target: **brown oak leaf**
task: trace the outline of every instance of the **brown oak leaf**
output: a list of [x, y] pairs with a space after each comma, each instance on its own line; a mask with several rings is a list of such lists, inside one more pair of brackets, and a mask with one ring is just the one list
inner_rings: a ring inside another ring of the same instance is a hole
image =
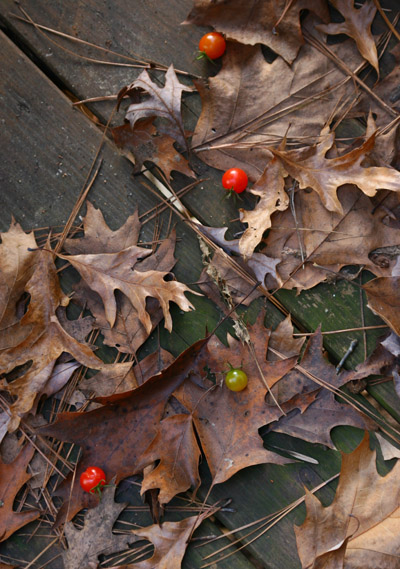
[[274, 154], [279, 157], [285, 169], [299, 184], [300, 189], [311, 188], [316, 191], [325, 207], [330, 211], [343, 213], [343, 208], [337, 196], [338, 187], [345, 184], [353, 184], [357, 186], [368, 196], [373, 197], [379, 189], [384, 189], [399, 192], [400, 188], [400, 172], [391, 167], [363, 167], [362, 162], [373, 148], [375, 143], [375, 134], [371, 135], [361, 146], [343, 155], [332, 158], [326, 158], [327, 152], [332, 148], [335, 138], [334, 133], [330, 131], [329, 127], [325, 127], [321, 132], [320, 142], [314, 146], [309, 146], [289, 151], [273, 150]]
[[[88, 345], [79, 342], [67, 333], [61, 325], [57, 317], [56, 311], [59, 306], [67, 304], [69, 299], [63, 294], [58, 281], [56, 269], [52, 256], [47, 249], [35, 253], [37, 257], [34, 271], [24, 290], [31, 295], [31, 299], [27, 311], [21, 320], [8, 329], [8, 336], [11, 347], [0, 351], [0, 365], [3, 373], [9, 373], [17, 367], [31, 363], [30, 367], [22, 371], [18, 378], [11, 382], [3, 381], [4, 386], [12, 396], [17, 398], [10, 408], [12, 415], [8, 430], [13, 431], [18, 427], [21, 416], [30, 411], [38, 394], [44, 392], [46, 384], [51, 376], [54, 365], [58, 357], [64, 352], [70, 354], [80, 363], [92, 369], [102, 369], [105, 364], [98, 358], [94, 354]], [[14, 335], [18, 336], [19, 342], [13, 340]]]
[[192, 291], [185, 285], [174, 280], [164, 280], [172, 277], [169, 272], [150, 270], [141, 272], [133, 268], [139, 259], [150, 254], [152, 250], [146, 250], [135, 246], [114, 253], [71, 255], [67, 256], [59, 254], [60, 258], [67, 260], [79, 272], [90, 288], [99, 294], [104, 304], [105, 312], [108, 323], [111, 327], [115, 324], [117, 309], [115, 294], [115, 289], [123, 292], [137, 312], [139, 318], [148, 334], [152, 329], [152, 324], [150, 316], [146, 310], [146, 298], [151, 297], [157, 299], [162, 309], [165, 320], [165, 326], [170, 332], [172, 328], [172, 321], [169, 311], [169, 302], [174, 301], [184, 312], [194, 308], [185, 296], [185, 292], [197, 293]]
[[[320, 443], [330, 447], [334, 446], [330, 437], [330, 432], [335, 425], [350, 425], [361, 428], [368, 428], [373, 427], [372, 422], [358, 413], [350, 405], [337, 401], [333, 392], [327, 389], [320, 389], [319, 383], [314, 381], [310, 375], [322, 380], [334, 388], [339, 388], [349, 379], [345, 371], [337, 375], [335, 367], [322, 354], [322, 335], [320, 329], [311, 336], [299, 365], [292, 371], [278, 384], [276, 394], [279, 402], [287, 402], [283, 409], [288, 413], [270, 426], [270, 430], [288, 434], [315, 443]], [[307, 403], [306, 408], [302, 407], [304, 398]], [[309, 395], [313, 396], [311, 402], [307, 400]]]
[[303, 524], [295, 529], [298, 552], [303, 569], [319, 566], [329, 569], [348, 569], [362, 567], [366, 569], [375, 569], [379, 567], [395, 568], [398, 564], [398, 553], [400, 545], [400, 511], [399, 506], [400, 494], [400, 466], [399, 462], [384, 478], [376, 472], [376, 455], [369, 447], [369, 437], [367, 432], [362, 442], [351, 454], [342, 454], [342, 464], [338, 486], [334, 500], [330, 506], [324, 508], [316, 496], [307, 491], [305, 500], [308, 516]]
[[196, 366], [196, 362], [208, 341], [208, 338], [197, 342], [180, 355], [172, 364], [143, 383], [136, 390], [96, 399], [102, 406], [92, 411], [83, 413], [60, 413], [55, 423], [40, 429], [40, 433], [55, 437], [65, 441], [73, 442], [81, 446], [83, 454], [77, 470], [73, 491], [71, 493], [71, 475], [56, 491], [65, 500], [57, 520], [61, 522], [68, 512], [69, 520], [83, 507], [95, 507], [98, 501], [97, 497], [83, 491], [77, 482], [81, 473], [90, 465], [95, 464], [101, 467], [105, 472], [108, 480], [116, 475], [116, 483], [126, 477], [135, 473], [142, 456], [156, 435], [168, 399]]
[[305, 337], [294, 338], [293, 334], [294, 330], [291, 320], [290, 314], [282, 321], [281, 321], [275, 330], [271, 332], [269, 344], [269, 348], [272, 348], [287, 357], [296, 356], [300, 354], [302, 347], [305, 341]]
[[194, 5], [184, 24], [191, 24], [212, 26], [227, 37], [241, 43], [254, 45], [258, 43], [267, 45], [289, 63], [292, 63], [304, 41], [302, 36], [300, 22], [300, 10], [309, 9], [319, 16], [321, 20], [329, 22], [329, 13], [325, 1], [315, 2], [308, 0], [300, 0], [289, 3], [285, 0], [265, 0], [261, 2], [257, 0], [218, 0], [211, 2], [207, 0], [195, 0]]
[[[337, 272], [344, 266], [358, 263], [378, 276], [390, 276], [394, 262], [392, 258], [377, 261], [371, 253], [376, 249], [400, 243], [398, 229], [390, 227], [386, 222], [387, 211], [378, 205], [384, 193], [378, 193], [376, 198], [370, 199], [353, 186], [346, 185], [338, 189], [338, 196], [343, 210], [342, 214], [326, 210], [316, 192], [295, 191], [294, 204], [299, 231], [296, 230], [296, 224], [291, 209], [275, 213], [272, 219], [272, 226], [265, 241], [265, 245], [258, 254], [264, 253], [269, 257], [280, 256], [282, 260], [276, 269], [280, 280], [284, 282], [284, 288], [308, 289], [327, 279], [331, 272], [325, 271], [325, 267], [332, 271]], [[301, 256], [301, 249], [306, 260], [303, 267]]]
[[65, 569], [81, 569], [85, 567], [98, 567], [99, 562], [98, 557], [102, 554], [110, 554], [127, 548], [129, 544], [139, 540], [140, 538], [133, 535], [119, 535], [112, 533], [112, 529], [115, 522], [118, 517], [127, 504], [114, 501], [116, 486], [103, 489], [101, 501], [96, 508], [87, 512], [84, 519], [84, 524], [82, 529], [77, 529], [72, 522], [66, 523], [64, 527], [64, 533], [68, 543], [68, 548], [62, 555], [64, 563]]
[[371, 26], [375, 16], [377, 8], [372, 0], [367, 0], [358, 10], [353, 6], [353, 2], [348, 0], [331, 0], [332, 5], [343, 15], [345, 21], [338, 23], [320, 24], [315, 27], [328, 35], [345, 34], [353, 38], [361, 55], [373, 66], [379, 75], [379, 66], [377, 50], [371, 30]]
[[[109, 228], [100, 209], [98, 209], [90, 202], [86, 202], [87, 206], [86, 214], [83, 220], [84, 237], [65, 240], [64, 248], [68, 253], [73, 255], [91, 253], [115, 253], [132, 246], [137, 245], [141, 226], [137, 210], [133, 215], [129, 216], [123, 225], [118, 229], [114, 231]], [[143, 249], [145, 255], [150, 253], [145, 249]]]
[[112, 129], [112, 135], [117, 146], [127, 153], [128, 157], [133, 153], [135, 167], [134, 168], [135, 173], [140, 172], [145, 161], [153, 162], [157, 166], [163, 171], [167, 179], [170, 179], [172, 170], [178, 171], [189, 177], [194, 177], [194, 174], [189, 165], [188, 161], [174, 148], [174, 139], [166, 134], [160, 135], [153, 123], [153, 119], [151, 118], [137, 122], [133, 128], [129, 123]]
[[[209, 78], [208, 88], [201, 84], [197, 85], [202, 101], [202, 111], [192, 139], [192, 147], [206, 163], [218, 169], [241, 167], [253, 182], [259, 179], [271, 158], [270, 147], [279, 145], [284, 139], [289, 144], [306, 144], [318, 140], [322, 126], [335, 115], [339, 100], [352, 100], [356, 95], [354, 84], [346, 78], [333, 62], [309, 44], [303, 46], [291, 67], [279, 56], [271, 64], [266, 61], [259, 45], [253, 47], [228, 43], [227, 51], [223, 58], [222, 70], [214, 77]], [[357, 69], [363, 61], [350, 39], [340, 44], [331, 47], [340, 58], [345, 60], [352, 70]]]
[[0, 499], [1, 505], [0, 528], [0, 541], [6, 540], [17, 530], [23, 526], [39, 517], [40, 513], [38, 510], [32, 510], [17, 512], [13, 510], [14, 501], [21, 488], [31, 477], [26, 471], [28, 465], [33, 456], [35, 449], [27, 443], [22, 449], [14, 461], [9, 464], [5, 464], [0, 458]]
[[[266, 402], [267, 390], [282, 378], [296, 363], [296, 357], [274, 362], [266, 362], [266, 356], [270, 331], [263, 326], [264, 314], [261, 314], [255, 325], [249, 329], [254, 348], [254, 356], [247, 346], [229, 336], [229, 347], [224, 346], [216, 337], [212, 337], [206, 347], [203, 362], [199, 362], [197, 373], [189, 378], [174, 395], [192, 413], [196, 429], [215, 484], [223, 482], [247, 466], [271, 462], [282, 464], [289, 461], [265, 449], [261, 438], [257, 432], [260, 427], [274, 421], [282, 415], [282, 410], [273, 402], [270, 406]], [[229, 368], [229, 363], [234, 367], [242, 367], [248, 377], [248, 384], [245, 390], [238, 392], [229, 391], [222, 379]], [[215, 385], [206, 376], [206, 368], [216, 377]]]
[[400, 277], [383, 277], [374, 279], [362, 286], [367, 295], [368, 303], [369, 308], [379, 315], [397, 335], [400, 335], [400, 296], [399, 292], [400, 288]]
[[148, 95], [144, 101], [131, 103], [126, 114], [126, 118], [130, 123], [133, 128], [139, 120], [151, 117], [159, 117], [166, 120], [158, 125], [159, 131], [166, 134], [174, 139], [184, 147], [186, 147], [186, 142], [185, 133], [180, 110], [182, 92], [192, 92], [193, 88], [180, 83], [175, 73], [173, 64], [168, 69], [165, 75], [165, 85], [161, 88], [152, 80], [145, 69], [135, 81], [124, 90], [124, 94], [130, 94], [137, 93], [139, 89]]
[[[127, 297], [117, 291], [116, 295], [117, 311], [114, 326], [110, 327], [106, 317], [104, 305], [100, 296], [92, 291], [82, 280], [75, 288], [76, 292], [76, 297], [83, 306], [87, 306], [95, 317], [97, 326], [101, 329], [105, 344], [116, 348], [121, 352], [134, 354], [149, 336], [149, 332], [139, 318], [137, 311]], [[143, 272], [148, 270], [171, 271], [176, 262], [174, 254], [176, 235], [174, 230], [168, 239], [164, 240], [158, 249], [134, 266], [137, 270]], [[163, 312], [158, 301], [154, 298], [146, 298], [146, 311], [150, 317], [153, 330], [163, 317]]]
[[201, 453], [194, 433], [192, 416], [188, 414], [178, 414], [166, 418], [160, 423], [157, 434], [144, 453], [137, 468], [141, 470], [158, 460], [157, 466], [150, 471], [144, 471], [141, 494], [151, 489], [159, 489], [158, 501], [162, 504], [168, 503], [177, 494], [187, 490], [192, 486], [196, 491], [200, 483], [198, 468]]
[[165, 522], [160, 525], [157, 524], [137, 530], [133, 531], [134, 535], [140, 538], [149, 540], [154, 545], [154, 554], [150, 559], [123, 566], [120, 569], [180, 569], [183, 558], [190, 538], [193, 532], [202, 522], [206, 518], [215, 513], [215, 509], [211, 508], [197, 516], [193, 516], [177, 522]]
[[240, 208], [240, 220], [248, 225], [239, 241], [239, 248], [240, 252], [244, 257], [248, 257], [252, 255], [257, 245], [261, 242], [264, 232], [271, 227], [271, 215], [277, 211], [282, 211], [288, 208], [289, 204], [289, 197], [284, 188], [284, 177], [286, 174], [279, 160], [275, 156], [267, 166], [263, 174], [249, 191], [254, 195], [260, 198], [255, 208], [251, 212]]
[[23, 294], [26, 284], [31, 276], [37, 257], [34, 250], [37, 246], [33, 232], [28, 234], [24, 232], [19, 224], [13, 219], [10, 226], [9, 231], [1, 233], [0, 256], [0, 328], [4, 329], [15, 323], [19, 318], [17, 312], [17, 304]]

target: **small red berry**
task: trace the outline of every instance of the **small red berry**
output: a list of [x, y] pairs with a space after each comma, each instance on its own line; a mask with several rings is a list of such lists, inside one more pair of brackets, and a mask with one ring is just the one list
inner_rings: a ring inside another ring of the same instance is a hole
[[222, 178], [222, 184], [225, 189], [235, 191], [233, 192], [239, 193], [243, 192], [246, 188], [248, 184], [248, 178], [245, 172], [239, 168], [231, 168], [225, 172]]

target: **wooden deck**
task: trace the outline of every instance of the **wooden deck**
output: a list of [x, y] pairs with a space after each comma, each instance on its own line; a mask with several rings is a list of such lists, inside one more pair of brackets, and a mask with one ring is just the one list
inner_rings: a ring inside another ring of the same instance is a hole
[[[136, 78], [142, 69], [96, 63], [72, 53], [94, 59], [100, 56], [95, 49], [40, 30], [16, 18], [23, 16], [13, 0], [3, 0], [0, 7], [2, 60], [1, 113], [2, 135], [0, 163], [0, 231], [6, 231], [13, 215], [25, 230], [51, 227], [56, 232], [62, 230], [85, 184], [91, 167], [101, 147], [96, 163], [100, 170], [88, 197], [101, 211], [114, 230], [138, 207], [141, 214], [160, 207], [160, 199], [148, 189], [151, 183], [145, 173], [132, 176], [132, 165], [103, 134], [101, 126], [106, 124], [114, 103], [102, 102], [85, 104], [86, 114], [72, 106], [72, 101], [113, 95]], [[177, 70], [205, 77], [213, 70], [206, 61], [197, 61], [194, 56], [203, 29], [180, 25], [191, 8], [192, 0], [151, 0], [128, 2], [124, 0], [37, 0], [22, 4], [32, 19], [39, 24], [129, 56], [134, 54], [168, 67], [172, 62]], [[204, 525], [198, 535], [218, 535], [274, 513], [303, 495], [304, 487], [313, 488], [340, 471], [340, 452], [277, 434], [268, 434], [266, 444], [312, 457], [319, 463], [299, 462], [288, 466], [264, 465], [248, 468], [213, 490], [210, 500], [232, 498], [232, 503]], [[381, 324], [381, 320], [372, 314], [357, 289], [344, 280], [333, 284], [321, 285], [298, 296], [292, 291], [281, 291], [276, 296], [306, 331], [313, 331], [320, 323], [324, 331], [362, 326], [362, 313], [365, 326]], [[296, 551], [293, 524], [304, 520], [304, 509], [299, 507], [246, 547], [239, 549], [255, 536], [244, 537], [252, 528], [234, 534], [239, 539], [235, 555], [211, 567], [238, 569], [298, 569], [300, 565]], [[220, 201], [220, 172], [198, 162], [195, 166], [197, 176], [206, 180], [189, 192], [183, 201], [193, 214], [206, 225], [221, 227], [237, 216], [237, 210], [228, 200]], [[176, 275], [183, 282], [196, 283], [203, 268], [196, 234], [165, 210], [142, 227], [141, 242], [151, 242], [158, 226], [164, 238], [171, 223], [176, 224], [178, 237]], [[191, 297], [197, 309], [196, 313], [181, 314], [175, 310], [173, 334], [160, 331], [162, 345], [176, 356], [218, 322], [221, 313], [209, 300]], [[364, 359], [364, 337], [368, 353], [375, 345], [379, 331], [325, 335], [325, 346], [333, 361], [339, 361], [354, 338], [359, 340], [358, 347], [345, 365], [352, 367]], [[0, 561], [23, 560], [22, 567], [34, 558], [53, 538], [48, 530], [41, 532], [49, 536], [28, 541], [30, 525], [0, 546]], [[183, 569], [197, 569], [207, 562], [202, 559], [219, 548], [227, 539], [196, 549], [196, 541], [190, 546], [183, 562]], [[362, 432], [341, 426], [332, 433], [338, 449], [349, 451], [362, 439]], [[199, 95], [191, 94], [184, 98], [184, 119], [187, 129], [194, 128], [201, 106]], [[51, 559], [62, 551], [55, 543], [32, 567], [39, 567], [47, 561], [49, 569], [61, 568], [61, 558]], [[388, 386], [376, 386], [369, 391], [394, 415], [400, 410], [392, 408]], [[266, 323], [274, 328], [283, 318], [283, 313], [269, 304]], [[137, 506], [141, 501], [122, 485], [119, 498]], [[333, 482], [317, 495], [326, 503], [331, 501], [335, 486]], [[180, 188], [193, 181], [181, 175], [174, 175], [173, 186]], [[135, 513], [135, 523], [149, 523], [149, 519]], [[256, 303], [248, 312], [254, 318], [261, 305]], [[199, 497], [206, 496], [206, 482]], [[114, 123], [123, 123], [123, 113]], [[181, 81], [191, 82], [182, 74]]]

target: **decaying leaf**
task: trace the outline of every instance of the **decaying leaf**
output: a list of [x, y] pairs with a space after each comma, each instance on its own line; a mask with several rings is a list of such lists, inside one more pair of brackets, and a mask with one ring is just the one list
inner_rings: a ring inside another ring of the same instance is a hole
[[27, 444], [23, 448], [15, 460], [9, 464], [5, 464], [0, 458], [0, 501], [1, 505], [0, 528], [0, 541], [4, 541], [17, 530], [28, 523], [38, 518], [41, 513], [37, 510], [32, 510], [17, 512], [13, 509], [15, 497], [23, 485], [31, 478], [31, 474], [26, 473], [27, 467], [34, 453], [34, 448]]
[[24, 291], [26, 284], [30, 278], [37, 258], [34, 250], [37, 246], [33, 233], [26, 234], [19, 225], [13, 218], [9, 230], [1, 233], [0, 256], [0, 328], [4, 329], [13, 324], [18, 320], [17, 309], [17, 304]]
[[282, 321], [281, 321], [275, 330], [271, 332], [269, 344], [269, 348], [272, 348], [286, 357], [291, 357], [300, 354], [303, 345], [305, 341], [305, 337], [301, 337], [297, 338], [293, 337], [293, 327], [290, 315], [289, 315]]
[[72, 264], [78, 271], [91, 289], [99, 294], [103, 301], [107, 320], [111, 327], [115, 324], [117, 308], [115, 296], [115, 289], [123, 292], [137, 312], [139, 318], [148, 334], [152, 329], [152, 321], [146, 310], [146, 297], [152, 297], [158, 300], [162, 309], [165, 320], [165, 326], [170, 332], [172, 328], [172, 321], [169, 311], [169, 302], [174, 301], [184, 312], [194, 308], [185, 296], [185, 292], [197, 293], [192, 291], [185, 285], [173, 280], [165, 280], [167, 277], [171, 279], [171, 274], [167, 272], [152, 270], [141, 272], [132, 268], [139, 260], [152, 252], [136, 246], [132, 246], [116, 253], [112, 253], [60, 256]]
[[[296, 214], [298, 231], [291, 209], [275, 213], [272, 219], [272, 226], [259, 255], [264, 253], [269, 257], [280, 255], [283, 261], [276, 267], [279, 278], [284, 284], [284, 288], [308, 289], [327, 279], [332, 272], [336, 273], [344, 266], [358, 263], [378, 276], [389, 276], [396, 259], [382, 256], [378, 258], [371, 254], [375, 249], [389, 246], [399, 242], [399, 231], [386, 223], [387, 210], [378, 206], [384, 194], [380, 192], [375, 199], [370, 199], [353, 186], [339, 187], [338, 196], [343, 210], [342, 214], [326, 210], [315, 192], [296, 191], [294, 197], [294, 206]], [[302, 264], [301, 249], [306, 260]]]
[[90, 465], [95, 464], [101, 467], [105, 472], [108, 480], [116, 475], [116, 483], [126, 477], [135, 473], [142, 456], [156, 435], [158, 426], [162, 418], [165, 406], [169, 397], [178, 387], [196, 365], [197, 360], [209, 338], [197, 342], [180, 355], [172, 364], [156, 375], [150, 378], [133, 391], [95, 399], [103, 406], [92, 411], [84, 413], [59, 413], [56, 423], [40, 429], [40, 433], [56, 437], [62, 440], [76, 443], [82, 447], [83, 455], [77, 470], [74, 489], [71, 493], [71, 476], [61, 485], [57, 492], [65, 501], [59, 513], [59, 521], [68, 513], [69, 520], [82, 508], [96, 506], [98, 500], [96, 496], [83, 492], [77, 482], [81, 473]]
[[[288, 460], [264, 448], [258, 429], [280, 417], [283, 411], [273, 402], [270, 406], [266, 402], [267, 391], [286, 374], [296, 363], [296, 357], [276, 362], [266, 362], [266, 356], [270, 331], [263, 326], [264, 315], [262, 313], [257, 322], [249, 331], [254, 344], [254, 355], [252, 356], [248, 346], [229, 337], [229, 347], [225, 347], [216, 337], [212, 337], [207, 345], [203, 361], [199, 363], [196, 375], [192, 375], [175, 394], [181, 403], [192, 413], [194, 421], [206, 459], [215, 483], [220, 483], [228, 479], [241, 469], [251, 465], [273, 462], [283, 464]], [[229, 367], [228, 362], [234, 367], [243, 367], [249, 379], [246, 389], [240, 392], [230, 391], [226, 386], [223, 379]], [[207, 378], [206, 369], [215, 376], [215, 385]]]
[[239, 249], [241, 254], [245, 257], [251, 256], [256, 246], [261, 242], [264, 231], [271, 227], [271, 215], [276, 211], [282, 211], [288, 208], [289, 202], [289, 197], [285, 191], [284, 186], [284, 179], [285, 173], [279, 160], [275, 156], [269, 163], [261, 176], [250, 190], [253, 195], [259, 196], [259, 200], [253, 211], [240, 210], [240, 218], [243, 223], [247, 223], [248, 227], [244, 232], [239, 241]]
[[137, 245], [141, 226], [137, 210], [133, 215], [129, 216], [123, 225], [118, 229], [114, 231], [108, 226], [100, 209], [98, 209], [90, 202], [86, 202], [87, 206], [86, 214], [83, 220], [84, 237], [70, 239], [66, 239], [64, 245], [65, 250], [71, 255], [105, 253], [116, 253], [132, 246]]
[[371, 26], [377, 9], [372, 0], [367, 0], [358, 10], [353, 6], [353, 2], [348, 0], [330, 0], [333, 6], [340, 11], [344, 18], [343, 22], [339, 23], [321, 24], [316, 26], [319, 30], [331, 35], [342, 34], [346, 34], [354, 39], [361, 54], [375, 69], [379, 76], [379, 67], [377, 50], [371, 30]]
[[160, 135], [153, 123], [153, 119], [151, 118], [137, 122], [133, 128], [129, 123], [112, 129], [112, 134], [116, 145], [129, 155], [133, 153], [135, 167], [134, 168], [135, 173], [140, 172], [145, 161], [153, 162], [157, 166], [163, 171], [167, 179], [170, 179], [172, 170], [178, 171], [189, 177], [194, 177], [194, 174], [189, 165], [188, 161], [174, 148], [174, 139], [166, 134]]
[[182, 121], [180, 108], [182, 92], [186, 91], [190, 93], [194, 89], [180, 83], [174, 71], [172, 64], [165, 75], [165, 83], [164, 87], [159, 87], [150, 77], [145, 69], [139, 76], [126, 90], [124, 94], [130, 94], [139, 90], [145, 92], [148, 96], [145, 101], [137, 103], [132, 103], [129, 107], [126, 114], [126, 118], [130, 123], [133, 128], [139, 120], [151, 117], [159, 117], [167, 120], [158, 124], [158, 129], [174, 139], [184, 147], [186, 147], [185, 133]]
[[289, 3], [285, 0], [266, 0], [262, 2], [255, 0], [218, 0], [211, 2], [207, 0], [195, 0], [194, 5], [184, 24], [192, 24], [212, 26], [227, 37], [243, 44], [254, 45], [258, 43], [267, 45], [289, 63], [292, 63], [304, 41], [302, 36], [300, 24], [300, 11], [304, 9], [311, 10], [325, 22], [329, 22], [329, 14], [325, 0], [315, 2], [308, 0], [301, 0]]
[[[8, 338], [12, 347], [0, 351], [0, 365], [3, 373], [8, 373], [18, 366], [22, 366], [31, 363], [29, 369], [24, 369], [18, 378], [11, 382], [3, 381], [4, 386], [12, 396], [17, 398], [10, 408], [12, 415], [8, 430], [13, 431], [18, 427], [21, 416], [30, 411], [38, 394], [44, 392], [46, 384], [51, 376], [54, 365], [58, 357], [64, 352], [73, 356], [78, 362], [92, 369], [102, 369], [105, 364], [95, 356], [89, 346], [77, 341], [64, 330], [59, 321], [56, 314], [57, 309], [60, 305], [67, 304], [68, 300], [61, 290], [52, 256], [48, 250], [34, 252], [37, 256], [34, 272], [25, 287], [25, 291], [31, 295], [30, 303], [27, 311], [21, 320], [8, 329]], [[18, 343], [13, 340], [14, 334], [19, 338]]]
[[[95, 317], [97, 326], [102, 330], [105, 344], [116, 348], [121, 352], [135, 354], [148, 337], [149, 332], [139, 318], [137, 311], [127, 297], [117, 291], [116, 298], [117, 308], [116, 319], [113, 328], [107, 322], [104, 305], [100, 296], [92, 291], [82, 280], [75, 288], [77, 294], [76, 297], [83, 306], [87, 306]], [[163, 241], [156, 251], [150, 254], [134, 267], [142, 273], [148, 270], [171, 271], [176, 263], [174, 252], [176, 240], [176, 235], [174, 230], [169, 237]], [[163, 312], [158, 301], [154, 298], [146, 298], [146, 310], [151, 320], [151, 332], [161, 320], [163, 316]]]
[[368, 306], [384, 320], [397, 335], [400, 335], [400, 296], [399, 292], [400, 282], [400, 277], [381, 277], [368, 282], [363, 287], [366, 292], [368, 300]]
[[[357, 95], [354, 85], [330, 59], [308, 44], [302, 47], [297, 58], [290, 67], [279, 57], [271, 63], [267, 63], [259, 46], [246, 46], [230, 44], [224, 56], [222, 70], [214, 77], [208, 78], [209, 89], [199, 84], [198, 89], [202, 99], [202, 111], [192, 141], [192, 147], [203, 161], [218, 169], [241, 167], [253, 181], [259, 179], [271, 157], [269, 148], [277, 146], [284, 140], [289, 144], [312, 144], [319, 139], [322, 126], [336, 114], [339, 100], [352, 101]], [[332, 47], [340, 57], [344, 59], [353, 71], [363, 62], [352, 41], [348, 41]]]
[[110, 554], [127, 548], [129, 544], [141, 539], [132, 535], [119, 535], [112, 533], [112, 529], [115, 522], [118, 517], [127, 504], [123, 503], [115, 503], [114, 498], [116, 487], [105, 488], [102, 493], [102, 499], [96, 508], [88, 511], [85, 516], [84, 521], [84, 525], [82, 529], [77, 529], [72, 522], [65, 523], [64, 531], [68, 544], [68, 548], [63, 554], [63, 558], [65, 569], [80, 569], [88, 567], [98, 567], [99, 562], [98, 557], [102, 554]]
[[180, 569], [182, 560], [186, 550], [190, 536], [197, 527], [201, 524], [203, 520], [213, 514], [216, 510], [210, 509], [197, 516], [193, 516], [177, 522], [165, 522], [160, 525], [156, 524], [133, 532], [137, 537], [150, 540], [154, 547], [154, 553], [151, 558], [143, 561], [121, 567], [121, 569]]
[[308, 491], [306, 495], [307, 518], [303, 524], [295, 529], [298, 551], [303, 569], [314, 567], [323, 567], [335, 569], [350, 569], [362, 567], [366, 569], [387, 568], [396, 568], [398, 564], [400, 518], [399, 514], [400, 488], [400, 463], [396, 464], [390, 473], [383, 477], [376, 472], [375, 453], [369, 449], [369, 437], [367, 432], [362, 442], [352, 454], [342, 454], [342, 464], [339, 483], [333, 503], [328, 507], [324, 508], [318, 499]]
[[[348, 381], [348, 377], [345, 371], [337, 375], [335, 367], [322, 356], [322, 336], [320, 330], [318, 330], [310, 339], [298, 368], [288, 373], [285, 377], [277, 386], [276, 396], [280, 402], [288, 402], [284, 408], [287, 414], [270, 426], [271, 430], [292, 435], [314, 443], [321, 443], [329, 447], [334, 446], [330, 437], [330, 432], [335, 425], [350, 425], [361, 428], [373, 428], [372, 422], [353, 409], [350, 405], [337, 401], [333, 392], [327, 389], [320, 390], [319, 384], [301, 371], [302, 368], [312, 376], [321, 379], [333, 388], [338, 388]], [[308, 404], [303, 408], [304, 400]], [[306, 397], [312, 395], [311, 401]]]
[[178, 493], [188, 490], [191, 486], [196, 490], [200, 483], [198, 469], [200, 453], [193, 427], [192, 415], [187, 414], [178, 414], [165, 418], [160, 424], [156, 436], [142, 456], [138, 469], [142, 469], [158, 460], [157, 466], [152, 470], [144, 473], [144, 478], [142, 483], [141, 494], [150, 489], [159, 489], [158, 501], [162, 504], [166, 504]]
[[341, 156], [333, 158], [326, 158], [327, 152], [331, 149], [335, 139], [334, 133], [330, 131], [329, 127], [325, 127], [321, 132], [320, 142], [316, 145], [287, 151], [273, 150], [274, 154], [280, 158], [285, 169], [298, 182], [301, 189], [309, 187], [316, 191], [325, 207], [330, 211], [343, 212], [337, 193], [338, 187], [345, 184], [355, 184], [368, 196], [373, 197], [380, 188], [398, 192], [400, 188], [400, 172], [391, 167], [363, 167], [362, 162], [373, 148], [375, 141], [375, 135], [371, 135], [361, 146]]

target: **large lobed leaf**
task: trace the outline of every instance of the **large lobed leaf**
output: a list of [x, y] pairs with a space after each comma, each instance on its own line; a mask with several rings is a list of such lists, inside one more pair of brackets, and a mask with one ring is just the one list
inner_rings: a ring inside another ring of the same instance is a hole
[[303, 525], [295, 529], [298, 550], [303, 569], [318, 567], [329, 569], [374, 569], [378, 568], [397, 569], [400, 546], [400, 463], [396, 464], [390, 473], [383, 477], [376, 472], [375, 453], [370, 450], [368, 432], [362, 442], [352, 454], [343, 454], [339, 483], [333, 503], [328, 507], [324, 508], [318, 499], [308, 491], [306, 495], [307, 516]]
[[254, 45], [258, 43], [267, 45], [289, 63], [292, 63], [304, 41], [302, 36], [300, 22], [300, 10], [307, 9], [313, 11], [324, 21], [329, 21], [329, 14], [325, 0], [317, 2], [306, 0], [300, 0], [289, 3], [285, 0], [215, 0], [211, 2], [207, 0], [195, 0], [194, 5], [184, 24], [210, 25], [229, 38], [244, 44]]

